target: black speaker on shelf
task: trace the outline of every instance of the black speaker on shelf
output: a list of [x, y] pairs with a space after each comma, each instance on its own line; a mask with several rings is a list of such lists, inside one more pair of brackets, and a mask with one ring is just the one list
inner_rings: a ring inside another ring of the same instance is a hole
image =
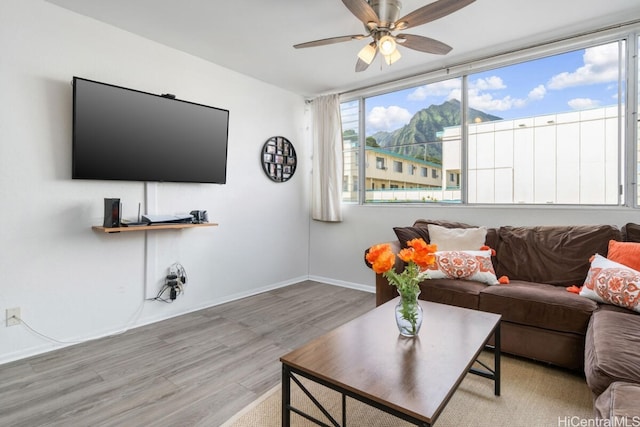
[[103, 226], [106, 228], [110, 228], [119, 227], [120, 225], [121, 212], [120, 211], [120, 198], [104, 198], [104, 222]]

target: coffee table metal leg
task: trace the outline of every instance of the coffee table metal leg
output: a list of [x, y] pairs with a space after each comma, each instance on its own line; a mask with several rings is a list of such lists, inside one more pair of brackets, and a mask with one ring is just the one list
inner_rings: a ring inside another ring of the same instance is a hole
[[501, 354], [501, 349], [500, 323], [498, 322], [493, 332], [494, 342], [494, 346], [487, 346], [484, 348], [492, 348], [494, 353], [494, 366], [492, 368], [477, 358], [474, 362], [480, 365], [485, 369], [480, 369], [473, 367], [470, 368], [469, 372], [492, 380], [494, 381], [494, 392], [495, 396], [500, 396], [501, 374], [500, 370]]
[[[325, 427], [347, 427], [346, 403], [347, 397], [351, 397], [364, 403], [395, 416], [417, 426], [424, 427], [432, 427], [431, 423], [421, 421], [409, 415], [404, 414], [394, 409], [356, 394], [351, 394], [346, 390], [325, 381], [317, 377], [302, 372], [283, 364], [282, 373], [282, 427], [290, 427], [291, 417], [291, 411], [303, 417], [317, 425]], [[316, 383], [325, 386], [342, 394], [342, 425], [335, 419], [310, 392], [297, 377], [297, 374], [305, 377]], [[291, 381], [293, 381], [300, 389], [324, 415], [331, 424], [328, 424], [310, 415], [291, 405]]]
[[501, 331], [500, 333], [501, 325], [499, 321], [495, 329], [494, 338], [494, 342], [495, 346], [494, 351], [494, 376], [495, 388], [494, 393], [496, 396], [500, 396], [501, 374], [500, 362], [501, 360]]
[[282, 410], [282, 427], [290, 427], [290, 388], [290, 371], [289, 367], [284, 364], [282, 366]]

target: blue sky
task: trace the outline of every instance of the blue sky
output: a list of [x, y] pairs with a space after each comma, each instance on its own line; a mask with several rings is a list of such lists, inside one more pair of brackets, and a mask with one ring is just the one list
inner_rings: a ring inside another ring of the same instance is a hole
[[[619, 62], [618, 43], [603, 45], [553, 56], [471, 75], [468, 76], [469, 94], [469, 103], [472, 108], [507, 119], [526, 117], [615, 105], [618, 97], [618, 78]], [[416, 112], [433, 104], [440, 104], [449, 99], [460, 99], [461, 78], [407, 89], [366, 99], [367, 135], [383, 130], [390, 131], [405, 125]]]

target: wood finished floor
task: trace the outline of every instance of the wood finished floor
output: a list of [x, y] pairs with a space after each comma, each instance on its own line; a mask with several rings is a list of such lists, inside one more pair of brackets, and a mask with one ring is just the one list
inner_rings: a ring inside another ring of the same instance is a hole
[[135, 329], [121, 335], [82, 344], [0, 366], [0, 426], [20, 427], [53, 426], [218, 426], [278, 383], [281, 372], [279, 356], [375, 307], [375, 294], [308, 281]]

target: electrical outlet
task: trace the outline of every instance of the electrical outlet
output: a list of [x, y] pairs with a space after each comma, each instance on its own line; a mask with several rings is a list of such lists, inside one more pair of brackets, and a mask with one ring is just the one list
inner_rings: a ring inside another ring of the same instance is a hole
[[6, 327], [18, 325], [20, 324], [20, 307], [16, 308], [6, 309]]
[[177, 277], [177, 270], [174, 264], [169, 267], [169, 275], [176, 275]]

